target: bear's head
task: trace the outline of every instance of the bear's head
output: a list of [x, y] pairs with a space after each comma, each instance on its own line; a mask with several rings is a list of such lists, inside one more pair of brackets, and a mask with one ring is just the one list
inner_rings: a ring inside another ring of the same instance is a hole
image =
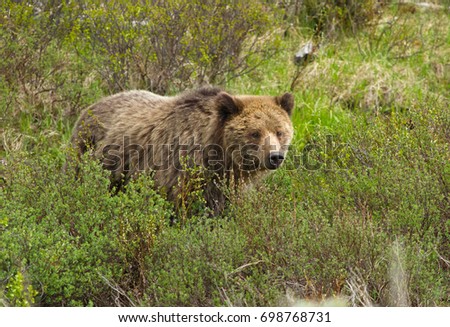
[[232, 96], [225, 92], [221, 92], [218, 96], [220, 105], [220, 113], [223, 126], [223, 143], [228, 157], [233, 166], [245, 171], [274, 170], [280, 167], [284, 161], [293, 136], [293, 128], [291, 117], [294, 106], [294, 99], [290, 92], [278, 97], [264, 96]]

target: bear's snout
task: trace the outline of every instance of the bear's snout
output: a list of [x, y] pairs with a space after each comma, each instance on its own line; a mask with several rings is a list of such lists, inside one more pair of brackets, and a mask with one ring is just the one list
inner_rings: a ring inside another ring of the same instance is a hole
[[271, 170], [274, 170], [280, 167], [284, 160], [284, 154], [281, 152], [272, 152], [268, 157], [268, 159], [266, 167]]

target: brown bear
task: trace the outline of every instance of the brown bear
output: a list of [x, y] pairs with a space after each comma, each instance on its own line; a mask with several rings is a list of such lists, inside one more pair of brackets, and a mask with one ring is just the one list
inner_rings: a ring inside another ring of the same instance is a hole
[[105, 168], [111, 171], [112, 186], [121, 187], [127, 183], [132, 176], [139, 172], [152, 171], [156, 186], [163, 189], [169, 199], [177, 206], [183, 186], [180, 180], [186, 176], [184, 170], [186, 164], [200, 166], [206, 174], [203, 190], [206, 202], [215, 215], [223, 210], [226, 200], [222, 186], [240, 187], [248, 185], [279, 167], [283, 162], [293, 135], [293, 126], [290, 118], [294, 105], [293, 96], [289, 93], [275, 97], [270, 96], [232, 95], [218, 88], [212, 87], [204, 87], [174, 96], [160, 96], [147, 91], [136, 90], [124, 92], [104, 98], [83, 111], [74, 129], [71, 142], [78, 156], [91, 150], [95, 158], [99, 159]]

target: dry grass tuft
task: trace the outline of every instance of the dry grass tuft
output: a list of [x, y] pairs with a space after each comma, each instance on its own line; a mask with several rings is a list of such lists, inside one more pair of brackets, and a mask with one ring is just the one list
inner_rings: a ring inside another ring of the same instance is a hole
[[374, 302], [368, 291], [368, 285], [362, 274], [357, 270], [350, 270], [350, 276], [346, 282], [347, 283], [347, 287], [349, 291], [349, 300], [352, 306], [372, 307]]
[[390, 289], [389, 306], [401, 307], [405, 307], [410, 306], [410, 302], [409, 298], [407, 281], [408, 279], [408, 275], [405, 268], [404, 255], [404, 251], [402, 245], [397, 241], [395, 241], [392, 246], [392, 250], [389, 273], [390, 281]]
[[444, 101], [443, 97], [429, 90], [428, 86], [417, 76], [413, 69], [405, 65], [389, 67], [386, 63], [376, 60], [362, 62], [356, 64], [350, 61], [331, 58], [327, 58], [313, 63], [304, 70], [302, 81], [302, 88], [309, 89], [321, 89], [325, 96], [329, 97], [332, 104], [340, 104], [343, 108], [354, 109], [358, 109], [378, 113], [380, 110], [393, 107], [401, 109], [408, 108], [411, 104], [411, 92], [418, 90], [429, 97]]

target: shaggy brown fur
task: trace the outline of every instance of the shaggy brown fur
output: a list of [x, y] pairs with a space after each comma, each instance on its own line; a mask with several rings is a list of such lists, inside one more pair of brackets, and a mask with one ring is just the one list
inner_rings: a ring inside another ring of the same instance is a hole
[[111, 171], [112, 185], [120, 186], [127, 182], [136, 172], [153, 170], [156, 185], [165, 190], [169, 199], [177, 205], [178, 197], [181, 191], [179, 181], [184, 175], [183, 166], [180, 162], [182, 158], [189, 158], [191, 164], [204, 167], [206, 172], [210, 173], [204, 187], [204, 194], [208, 205], [217, 215], [223, 208], [226, 200], [220, 186], [223, 181], [227, 185], [246, 185], [279, 167], [282, 163], [293, 135], [293, 129], [290, 117], [294, 104], [293, 96], [288, 93], [278, 97], [262, 96], [233, 96], [217, 88], [205, 87], [172, 97], [161, 96], [145, 91], [129, 91], [106, 97], [83, 111], [73, 131], [72, 143], [79, 156], [92, 149], [94, 156], [100, 160], [105, 168]]

